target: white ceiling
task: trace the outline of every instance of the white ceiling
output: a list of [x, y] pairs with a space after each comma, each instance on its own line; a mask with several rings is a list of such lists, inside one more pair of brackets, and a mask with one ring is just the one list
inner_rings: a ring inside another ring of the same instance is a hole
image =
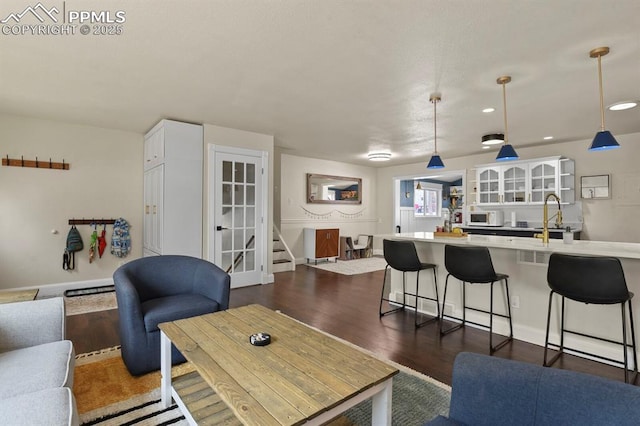
[[[550, 0], [528, 1], [504, 0], [280, 0], [139, 1], [42, 0], [44, 7], [91, 10], [126, 11], [123, 35], [17, 36], [0, 34], [0, 112], [144, 133], [162, 118], [212, 124], [275, 135], [276, 144], [290, 154], [377, 166], [427, 161], [433, 150], [433, 108], [428, 96], [435, 91], [443, 95], [437, 111], [438, 149], [445, 163], [450, 158], [480, 152], [481, 135], [503, 131], [502, 89], [495, 78], [511, 74], [513, 81], [506, 86], [509, 138], [514, 147], [591, 138], [600, 127], [597, 62], [587, 54], [595, 47], [610, 46], [612, 53], [602, 58], [605, 104], [627, 99], [640, 99], [640, 0]], [[607, 127], [615, 135], [640, 132], [640, 108], [606, 114]], [[0, 6], [0, 19], [36, 4], [38, 0], [3, 0]], [[365, 156], [371, 150], [390, 150], [394, 159], [385, 163], [370, 163]], [[494, 114], [481, 113], [483, 107], [496, 107]], [[555, 138], [550, 142], [541, 139], [550, 134]]]

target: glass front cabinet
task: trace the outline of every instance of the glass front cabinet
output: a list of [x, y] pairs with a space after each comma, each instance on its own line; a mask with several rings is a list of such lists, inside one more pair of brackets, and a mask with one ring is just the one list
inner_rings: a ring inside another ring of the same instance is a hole
[[496, 204], [500, 202], [500, 166], [495, 167], [491, 167], [477, 168], [477, 177], [476, 181], [477, 187], [477, 204]]
[[478, 205], [513, 205], [542, 204], [548, 194], [554, 193], [560, 196], [562, 204], [572, 204], [575, 200], [575, 193], [574, 164], [573, 160], [557, 157], [513, 162], [507, 164], [493, 164], [476, 166], [476, 174], [477, 196], [476, 200]]
[[503, 188], [502, 193], [502, 202], [506, 204], [522, 204], [527, 202], [527, 196], [526, 198], [528, 180], [527, 182], [528, 170], [526, 164], [522, 165], [518, 165], [502, 166], [501, 170], [502, 184]]

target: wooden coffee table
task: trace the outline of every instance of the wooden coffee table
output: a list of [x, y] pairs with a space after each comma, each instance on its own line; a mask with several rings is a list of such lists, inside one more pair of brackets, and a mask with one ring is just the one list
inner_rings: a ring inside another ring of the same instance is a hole
[[[355, 348], [317, 331], [287, 316], [258, 305], [250, 305], [210, 314], [161, 324], [161, 385], [163, 406], [169, 407], [172, 396], [191, 424], [219, 424], [223, 419], [227, 424], [274, 425], [323, 424], [364, 400], [373, 398], [372, 425], [391, 425], [392, 379], [397, 369]], [[197, 371], [171, 379], [171, 342], [191, 363]], [[270, 333], [272, 344], [262, 347], [249, 344], [249, 336], [258, 332]]]

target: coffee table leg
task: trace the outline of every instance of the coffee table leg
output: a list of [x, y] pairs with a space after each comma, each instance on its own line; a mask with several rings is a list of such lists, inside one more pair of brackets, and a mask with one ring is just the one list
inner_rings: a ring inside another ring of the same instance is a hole
[[391, 426], [392, 417], [392, 378], [389, 378], [385, 383], [385, 385], [383, 389], [372, 397], [372, 425], [376, 426], [381, 425]]
[[164, 332], [160, 330], [161, 336], [160, 340], [161, 362], [161, 403], [164, 408], [168, 408], [171, 404], [171, 342]]

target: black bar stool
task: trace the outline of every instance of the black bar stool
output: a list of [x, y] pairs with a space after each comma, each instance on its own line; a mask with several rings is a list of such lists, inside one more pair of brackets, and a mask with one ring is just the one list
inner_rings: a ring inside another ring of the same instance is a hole
[[[462, 322], [443, 331], [443, 320], [440, 324], [440, 332], [442, 336], [464, 327], [466, 322], [486, 328], [486, 325], [466, 320], [466, 309], [489, 314], [489, 339], [490, 355], [512, 340], [513, 335], [508, 284], [508, 275], [495, 272], [489, 251], [487, 247], [464, 246], [445, 245], [445, 264], [448, 274], [446, 278], [443, 301], [442, 319], [449, 318]], [[456, 278], [462, 282], [462, 319], [444, 314], [449, 276]], [[490, 307], [489, 311], [466, 306], [466, 293], [465, 289], [467, 284], [491, 284], [490, 299]], [[498, 316], [509, 320], [510, 333], [508, 337], [496, 345], [493, 345], [493, 316]], [[494, 283], [504, 281], [504, 287], [506, 291], [506, 305], [507, 315], [495, 313], [493, 308], [494, 292]]]
[[[436, 268], [436, 264], [425, 263], [421, 262], [418, 256], [416, 248], [412, 241], [400, 241], [383, 239], [383, 245], [384, 257], [387, 262], [382, 289], [379, 313], [380, 317], [405, 309], [406, 306], [413, 307], [406, 304], [406, 296], [411, 296], [415, 298], [415, 326], [419, 327], [433, 321], [437, 321], [440, 316], [440, 309], [437, 283]], [[383, 312], [383, 302], [397, 304], [398, 302], [389, 299], [385, 297], [385, 291], [389, 269], [390, 268], [403, 272], [403, 298], [401, 306]], [[433, 269], [435, 298], [420, 295], [419, 288], [419, 274], [421, 270]], [[420, 323], [418, 321], [418, 299], [426, 299], [436, 302], [437, 315]], [[406, 272], [416, 272], [416, 290], [415, 294], [406, 292]]]
[[[619, 259], [612, 257], [579, 256], [554, 253], [550, 256], [548, 267], [547, 280], [550, 288], [543, 365], [549, 367], [563, 354], [566, 349], [616, 364], [624, 368], [625, 382], [629, 382], [628, 348], [631, 347], [633, 359], [633, 373], [632, 383], [636, 380], [638, 370], [635, 335], [632, 306], [633, 293], [628, 291], [623, 269]], [[599, 337], [565, 329], [564, 324], [565, 298], [588, 304], [620, 304], [622, 319], [622, 342]], [[568, 333], [599, 340], [623, 346], [623, 361], [616, 360], [564, 346], [564, 333]], [[552, 303], [554, 292], [561, 296], [560, 344], [549, 343], [549, 334]], [[625, 304], [628, 304], [630, 329], [631, 333], [631, 346], [627, 342], [627, 325]], [[549, 346], [559, 351], [551, 360], [547, 361], [547, 353]]]

